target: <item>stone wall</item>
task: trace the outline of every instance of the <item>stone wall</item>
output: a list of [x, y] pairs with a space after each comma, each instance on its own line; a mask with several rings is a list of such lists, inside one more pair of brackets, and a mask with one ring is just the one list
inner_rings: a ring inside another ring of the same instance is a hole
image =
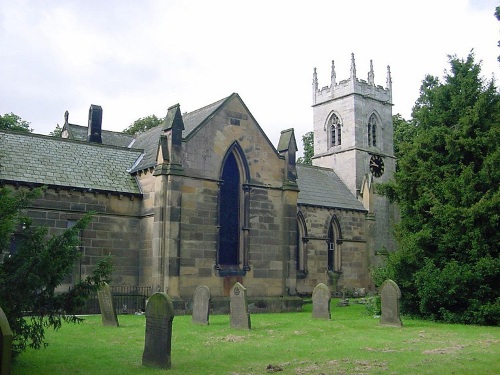
[[[311, 294], [315, 286], [320, 283], [327, 284], [332, 292], [341, 292], [343, 287], [349, 289], [363, 287], [368, 288], [371, 283], [369, 271], [369, 263], [367, 251], [366, 226], [366, 218], [364, 213], [352, 211], [336, 210], [307, 206], [300, 206], [299, 208], [304, 217], [307, 226], [308, 240], [305, 249], [306, 270], [307, 274], [306, 278], [297, 280], [297, 291], [302, 294]], [[328, 272], [328, 251], [327, 240], [328, 228], [334, 214], [339, 221], [342, 237], [334, 240], [340, 240], [341, 244], [337, 244], [337, 250], [341, 252], [336, 259], [340, 259], [340, 267], [335, 268], [340, 272]]]
[[91, 211], [96, 212], [91, 222], [81, 233], [81, 245], [82, 257], [76, 263], [72, 274], [67, 277], [60, 290], [65, 290], [79, 280], [91, 274], [96, 264], [105, 256], [112, 255], [113, 259], [112, 285], [138, 285], [138, 273], [139, 247], [141, 235], [140, 226], [140, 211], [141, 201], [140, 197], [98, 193], [73, 190], [56, 190], [50, 188], [26, 210], [26, 215], [33, 219], [33, 225], [49, 227], [49, 235], [60, 234], [73, 222], [81, 218], [86, 213]]

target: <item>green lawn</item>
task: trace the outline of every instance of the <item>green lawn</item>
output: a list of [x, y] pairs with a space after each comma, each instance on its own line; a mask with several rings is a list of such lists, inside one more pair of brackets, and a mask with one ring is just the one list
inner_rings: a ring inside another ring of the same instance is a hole
[[145, 316], [119, 315], [120, 327], [102, 327], [100, 315], [85, 317], [85, 322], [79, 325], [65, 324], [60, 331], [47, 331], [48, 348], [36, 351], [31, 349], [17, 358], [13, 366], [13, 375], [44, 374], [158, 374], [167, 372], [171, 374], [266, 374], [268, 364], [284, 370], [277, 374], [472, 374], [500, 374], [500, 327], [487, 327], [441, 324], [403, 318], [404, 328], [384, 327], [379, 325], [379, 320], [366, 315], [364, 306], [356, 304], [341, 308], [332, 301], [332, 321], [316, 320], [311, 319], [310, 304], [303, 313], [259, 314], [251, 315], [252, 331], [237, 330], [229, 328], [229, 317], [225, 315], [210, 316], [210, 326], [192, 325], [190, 316], [176, 316], [173, 323], [172, 352], [172, 370], [160, 370], [143, 367], [141, 361], [144, 344]]

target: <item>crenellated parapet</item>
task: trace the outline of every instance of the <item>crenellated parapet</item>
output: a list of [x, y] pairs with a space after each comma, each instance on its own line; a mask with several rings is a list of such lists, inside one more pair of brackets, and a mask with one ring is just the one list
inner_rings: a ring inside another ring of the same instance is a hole
[[334, 62], [332, 60], [331, 77], [330, 85], [326, 86], [320, 88], [318, 82], [317, 71], [314, 67], [313, 80], [313, 106], [335, 99], [351, 95], [360, 95], [367, 98], [372, 98], [375, 100], [389, 104], [392, 104], [392, 79], [389, 65], [387, 69], [386, 86], [375, 85], [375, 76], [373, 68], [373, 62], [370, 60], [370, 71], [369, 69], [367, 80], [358, 79], [356, 71], [356, 66], [354, 58], [354, 54], [352, 54], [351, 59], [350, 78], [337, 82], [337, 77]]

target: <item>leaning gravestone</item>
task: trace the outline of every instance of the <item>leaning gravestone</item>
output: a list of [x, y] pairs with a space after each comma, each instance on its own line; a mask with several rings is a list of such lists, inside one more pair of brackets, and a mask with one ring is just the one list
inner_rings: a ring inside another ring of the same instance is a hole
[[0, 375], [11, 375], [12, 348], [12, 342], [13, 336], [6, 315], [0, 307]]
[[118, 327], [119, 325], [116, 312], [114, 305], [110, 286], [105, 282], [104, 285], [97, 291], [100, 310], [101, 312], [102, 322], [104, 326], [113, 326]]
[[164, 369], [171, 369], [171, 348], [172, 326], [174, 315], [174, 311], [173, 304], [169, 296], [165, 293], [161, 292], [157, 292], [150, 297], [146, 306], [146, 310], [145, 314], [146, 318], [145, 343], [142, 359], [142, 365]]
[[331, 319], [330, 306], [331, 294], [328, 288], [325, 284], [321, 283], [314, 288], [312, 296], [313, 305], [312, 316], [313, 318], [326, 319]]
[[209, 313], [210, 293], [210, 289], [206, 286], [200, 286], [195, 290], [194, 297], [192, 319], [193, 323], [204, 325], [209, 325]]
[[231, 290], [230, 295], [230, 326], [233, 328], [251, 329], [251, 324], [250, 315], [248, 312], [248, 306], [246, 296], [246, 289], [240, 282], [236, 282]]
[[401, 293], [400, 289], [396, 283], [392, 280], [388, 279], [382, 284], [380, 293], [381, 299], [381, 310], [380, 325], [388, 325], [401, 327], [402, 323], [400, 317], [400, 303]]

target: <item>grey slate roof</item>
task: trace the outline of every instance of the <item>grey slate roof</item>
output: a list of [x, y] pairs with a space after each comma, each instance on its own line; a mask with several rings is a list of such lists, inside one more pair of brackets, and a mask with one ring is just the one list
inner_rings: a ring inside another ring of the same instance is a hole
[[[102, 144], [115, 146], [122, 147], [128, 147], [131, 143], [135, 136], [126, 133], [102, 130], [101, 134], [102, 140]], [[87, 141], [88, 127], [74, 124], [68, 124], [67, 128], [69, 135], [69, 139], [79, 140], [80, 141]]]
[[[144, 151], [144, 156], [138, 165], [131, 171], [132, 173], [143, 169], [156, 166], [156, 156], [160, 136], [162, 132], [164, 125], [162, 124], [137, 135], [133, 147], [143, 149]], [[184, 125], [184, 129], [182, 133], [183, 139], [187, 138], [212, 115], [217, 111], [229, 97], [228, 97], [189, 113], [184, 113], [182, 117]]]
[[0, 131], [0, 180], [67, 187], [98, 190], [127, 194], [141, 194], [137, 181], [127, 170], [131, 168], [142, 153], [142, 150], [115, 147], [27, 133], [11, 132]]
[[298, 204], [311, 205], [361, 211], [366, 211], [361, 202], [357, 200], [332, 169], [297, 164], [297, 181], [300, 191], [298, 197]]

